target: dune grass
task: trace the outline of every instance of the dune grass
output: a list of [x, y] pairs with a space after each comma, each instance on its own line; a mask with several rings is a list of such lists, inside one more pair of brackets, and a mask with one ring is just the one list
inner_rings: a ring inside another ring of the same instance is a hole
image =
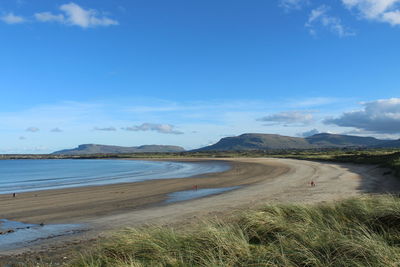
[[101, 243], [98, 248], [86, 253], [69, 265], [75, 267], [126, 266], [400, 266], [400, 199], [393, 196], [370, 196], [350, 199], [338, 202], [313, 205], [268, 205], [255, 210], [250, 210], [228, 219], [202, 223], [193, 227], [178, 230], [162, 227], [151, 227], [135, 229], [127, 229], [117, 234], [112, 238]]

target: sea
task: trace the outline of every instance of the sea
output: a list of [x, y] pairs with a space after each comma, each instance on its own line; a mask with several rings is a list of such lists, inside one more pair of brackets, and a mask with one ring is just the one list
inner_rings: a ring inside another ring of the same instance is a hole
[[137, 182], [156, 179], [183, 178], [204, 174], [227, 171], [230, 167], [229, 164], [222, 162], [179, 162], [128, 160], [68, 159], [51, 159], [49, 160], [0, 160], [0, 194], [8, 194], [44, 190], [90, 186]]

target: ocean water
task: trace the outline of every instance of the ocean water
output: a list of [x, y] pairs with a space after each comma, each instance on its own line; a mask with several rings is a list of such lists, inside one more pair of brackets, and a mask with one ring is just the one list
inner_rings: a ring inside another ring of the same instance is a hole
[[43, 190], [87, 186], [113, 184], [142, 181], [156, 179], [181, 178], [193, 176], [201, 174], [226, 171], [231, 167], [223, 162], [201, 162], [199, 163], [165, 162], [124, 160], [67, 160], [0, 160], [0, 194], [7, 194]]

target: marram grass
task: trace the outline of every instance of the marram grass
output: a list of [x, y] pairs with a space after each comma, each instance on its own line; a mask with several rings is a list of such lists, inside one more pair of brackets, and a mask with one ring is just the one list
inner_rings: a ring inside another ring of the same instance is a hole
[[81, 256], [69, 265], [74, 267], [129, 266], [270, 266], [400, 266], [400, 199], [393, 196], [372, 196], [348, 199], [344, 201], [314, 205], [268, 205], [256, 210], [250, 210], [224, 221], [218, 220], [180, 229], [150, 227], [134, 229], [127, 229], [115, 235], [115, 237], [100, 244], [98, 248]]

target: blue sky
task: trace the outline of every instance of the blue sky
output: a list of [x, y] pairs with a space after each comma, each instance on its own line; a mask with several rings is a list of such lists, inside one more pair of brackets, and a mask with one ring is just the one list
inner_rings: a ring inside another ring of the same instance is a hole
[[17, 0], [2, 0], [0, 4], [0, 153], [45, 153], [86, 143], [96, 143], [129, 146], [148, 144], [162, 144], [181, 145], [188, 149], [200, 147], [217, 141], [223, 137], [249, 132], [272, 133], [294, 136], [323, 132], [369, 135], [384, 138], [400, 138], [400, 52], [400, 0], [336, 0], [332, 1], [304, 0], [211, 0], [195, 1], [179, 0], [77, 0], [73, 1], [45, 0], [39, 1]]

